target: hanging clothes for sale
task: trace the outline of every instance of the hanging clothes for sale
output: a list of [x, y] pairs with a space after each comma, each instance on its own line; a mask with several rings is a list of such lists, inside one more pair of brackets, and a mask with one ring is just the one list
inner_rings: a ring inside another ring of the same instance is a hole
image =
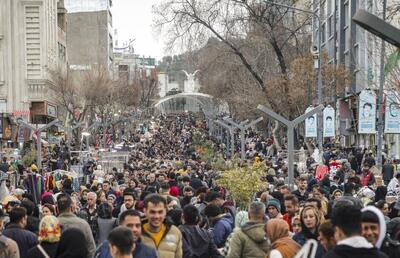
[[45, 192], [45, 187], [44, 180], [42, 176], [36, 173], [30, 173], [32, 174], [28, 174], [24, 181], [24, 186], [28, 193], [32, 195], [34, 200], [35, 204], [39, 204], [41, 199], [41, 195]]

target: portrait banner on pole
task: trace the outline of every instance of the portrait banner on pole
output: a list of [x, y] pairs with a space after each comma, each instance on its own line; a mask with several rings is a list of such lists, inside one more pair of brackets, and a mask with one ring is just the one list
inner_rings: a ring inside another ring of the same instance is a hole
[[371, 90], [362, 90], [359, 96], [359, 104], [358, 109], [359, 107], [358, 118], [358, 133], [361, 134], [375, 134], [376, 132], [376, 94]]
[[[315, 114], [312, 116], [308, 117], [305, 121], [305, 137], [309, 138], [316, 137], [317, 137], [317, 115]], [[311, 106], [307, 108], [305, 112], [306, 113], [314, 109], [315, 108]]]
[[335, 116], [335, 112], [334, 108], [329, 105], [325, 107], [325, 108], [323, 111], [323, 137], [335, 137], [335, 122], [336, 118]]
[[387, 133], [400, 134], [400, 96], [394, 91], [389, 91], [386, 96], [385, 118], [385, 131], [383, 132]]

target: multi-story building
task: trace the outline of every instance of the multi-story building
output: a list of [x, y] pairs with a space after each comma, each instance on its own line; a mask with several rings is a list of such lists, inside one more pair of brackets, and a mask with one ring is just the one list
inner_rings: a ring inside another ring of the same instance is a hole
[[51, 72], [59, 67], [66, 66], [65, 10], [63, 6], [63, 0], [2, 0], [0, 6], [0, 110], [2, 117], [0, 128], [3, 139], [11, 139], [11, 128], [8, 117], [12, 116], [23, 117], [26, 121], [36, 124], [46, 124], [57, 116], [57, 109]]
[[67, 10], [68, 27], [67, 48], [69, 55], [68, 61], [70, 70], [89, 70], [93, 67], [101, 67], [107, 69], [111, 73], [113, 69], [113, 41], [112, 18], [111, 5], [112, 7], [112, 0], [65, 0], [65, 6]]
[[[313, 10], [320, 17], [321, 23], [321, 51], [328, 53], [328, 62], [333, 64], [344, 65], [350, 72], [353, 76], [351, 86], [342, 93], [338, 93], [338, 96], [342, 97], [337, 104], [339, 132], [341, 144], [349, 146], [354, 145], [358, 146], [371, 147], [375, 145], [376, 134], [358, 134], [357, 130], [358, 116], [358, 95], [362, 89], [371, 89], [376, 91], [379, 87], [380, 70], [381, 40], [374, 36], [355, 24], [352, 19], [357, 10], [363, 9], [382, 18], [382, 3], [378, 1], [366, 0], [323, 0], [321, 1], [313, 1]], [[318, 19], [314, 17], [313, 24], [313, 39], [314, 45], [318, 45], [319, 36]], [[392, 136], [386, 135], [386, 148], [391, 150], [390, 142], [393, 142]], [[399, 149], [399, 140], [397, 136], [397, 147], [393, 148]]]

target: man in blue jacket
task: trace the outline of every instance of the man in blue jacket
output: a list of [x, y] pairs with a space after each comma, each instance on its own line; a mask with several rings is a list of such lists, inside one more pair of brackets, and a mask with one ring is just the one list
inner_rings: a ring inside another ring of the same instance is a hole
[[[119, 221], [119, 225], [127, 227], [131, 229], [135, 240], [135, 246], [132, 254], [134, 258], [144, 257], [149, 258], [157, 258], [156, 251], [152, 248], [147, 246], [142, 242], [140, 238], [141, 234], [141, 226], [140, 213], [135, 210], [131, 209], [125, 211], [121, 213]], [[108, 241], [104, 241], [97, 249], [95, 257], [98, 258], [112, 258], [109, 247]]]
[[218, 248], [222, 248], [224, 246], [227, 239], [234, 227], [234, 223], [232, 215], [229, 213], [223, 213], [222, 209], [218, 205], [210, 204], [206, 206], [204, 212], [211, 223], [214, 241]]

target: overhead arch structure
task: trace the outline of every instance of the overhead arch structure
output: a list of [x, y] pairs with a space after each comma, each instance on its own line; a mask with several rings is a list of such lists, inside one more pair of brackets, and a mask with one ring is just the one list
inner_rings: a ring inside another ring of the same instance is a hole
[[217, 103], [214, 98], [210, 95], [202, 93], [180, 93], [173, 95], [164, 97], [157, 102], [154, 106], [155, 112], [161, 114], [167, 115], [168, 114], [177, 114], [187, 112], [199, 113], [203, 113], [207, 121], [207, 123], [210, 129], [211, 134], [214, 130], [214, 121], [218, 115], [223, 113], [227, 113], [228, 108], [226, 103]]

